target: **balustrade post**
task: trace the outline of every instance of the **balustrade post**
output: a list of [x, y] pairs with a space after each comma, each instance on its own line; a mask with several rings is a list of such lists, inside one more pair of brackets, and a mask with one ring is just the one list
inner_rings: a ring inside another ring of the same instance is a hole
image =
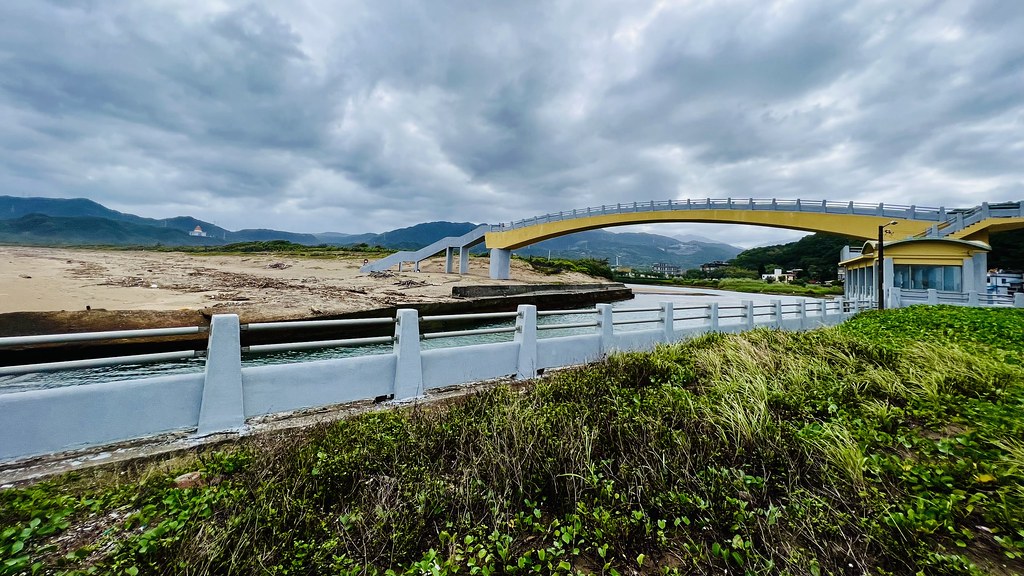
[[674, 306], [672, 302], [660, 302], [661, 309], [660, 316], [660, 320], [662, 324], [664, 343], [672, 343], [674, 340]]
[[936, 289], [927, 289], [927, 304], [934, 305], [938, 304], [938, 295]]
[[212, 317], [205, 370], [205, 377], [197, 431], [200, 436], [241, 428], [245, 425], [241, 367], [240, 325], [238, 316], [233, 314], [219, 314]]
[[741, 302], [744, 307], [745, 311], [745, 316], [746, 328], [749, 330], [754, 328], [755, 323], [754, 310], [754, 305], [752, 300], [746, 300]]
[[1024, 292], [1019, 292], [1014, 295], [1014, 307], [1019, 308], [1024, 308]]
[[516, 329], [514, 336], [514, 341], [519, 344], [519, 349], [516, 378], [520, 380], [531, 379], [537, 376], [538, 351], [537, 346], [537, 309], [535, 305], [519, 305], [517, 310]]
[[612, 348], [614, 332], [612, 306], [611, 304], [602, 303], [596, 305], [598, 312], [598, 321], [597, 331], [600, 337], [600, 350], [602, 355], [607, 354]]
[[967, 301], [968, 306], [973, 307], [978, 307], [980, 304], [978, 292], [975, 290], [971, 290], [967, 292], [968, 296]]
[[779, 329], [783, 329], [783, 314], [782, 301], [778, 299], [772, 300], [774, 317], [775, 323], [775, 327]]
[[418, 312], [414, 309], [398, 309], [396, 316], [394, 351], [396, 363], [396, 369], [393, 393], [395, 402], [414, 399], [423, 395], [423, 382], [422, 365], [420, 353], [420, 338]]
[[706, 305], [708, 306], [709, 331], [715, 332], [719, 331], [719, 306], [717, 302]]
[[799, 325], [801, 330], [808, 329], [807, 303], [806, 299], [799, 302], [799, 318], [800, 320]]

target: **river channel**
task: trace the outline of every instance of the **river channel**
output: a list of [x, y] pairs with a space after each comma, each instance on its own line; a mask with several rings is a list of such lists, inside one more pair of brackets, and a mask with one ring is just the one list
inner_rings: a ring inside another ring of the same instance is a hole
[[[186, 360], [145, 365], [129, 365], [10, 376], [0, 376], [0, 394], [39, 389], [143, 378], [151, 376], [203, 372], [204, 359]], [[757, 305], [779, 300], [786, 304], [817, 300], [805, 297], [756, 294], [696, 288], [646, 285], [626, 285], [634, 291], [634, 298], [613, 303], [615, 309], [646, 308], [656, 307], [663, 302], [672, 302], [676, 308], [705, 305], [716, 302], [721, 306], [734, 306], [748, 300]], [[243, 366], [289, 363], [338, 358], [361, 355], [390, 353], [394, 348], [391, 344], [374, 345], [260, 354], [244, 353], [242, 357]], [[493, 342], [512, 341], [512, 333], [503, 333], [422, 340], [422, 350]], [[562, 324], [594, 320], [594, 315], [569, 314], [554, 316], [545, 316], [538, 319], [538, 324]], [[592, 332], [595, 328], [577, 328], [560, 330], [544, 330], [538, 337], [545, 338]], [[628, 324], [614, 328], [618, 331], [652, 329], [654, 324]], [[657, 313], [617, 313], [616, 318], [654, 318]], [[481, 324], [479, 328], [497, 327], [513, 325], [511, 321]], [[678, 321], [675, 326], [682, 328], [700, 321]], [[677, 312], [677, 317], [686, 317], [685, 313]]]

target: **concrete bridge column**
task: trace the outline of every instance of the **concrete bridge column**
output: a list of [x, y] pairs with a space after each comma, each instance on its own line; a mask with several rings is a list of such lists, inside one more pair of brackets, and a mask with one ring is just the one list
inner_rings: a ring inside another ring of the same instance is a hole
[[469, 273], [469, 247], [464, 246], [460, 248], [460, 256], [459, 271], [460, 275], [465, 275]]
[[453, 265], [454, 247], [447, 247], [445, 251], [445, 273], [449, 274], [453, 273]]
[[511, 250], [496, 248], [492, 248], [490, 254], [490, 279], [510, 279], [510, 270]]

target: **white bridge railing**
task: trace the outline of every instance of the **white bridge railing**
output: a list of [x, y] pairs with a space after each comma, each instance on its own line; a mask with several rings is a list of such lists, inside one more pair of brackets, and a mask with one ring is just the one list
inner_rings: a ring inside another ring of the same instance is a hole
[[889, 292], [889, 305], [893, 308], [904, 307], [917, 304], [928, 304], [935, 305], [939, 304], [978, 307], [1011, 307], [1024, 308], [1024, 293], [1019, 293], [1012, 295], [994, 294], [974, 292], [941, 291], [933, 289], [913, 289], [891, 288]]
[[[209, 331], [204, 371], [0, 394], [0, 461], [8, 461], [158, 436], [170, 433], [204, 435], [241, 430], [251, 418], [365, 400], [393, 399], [399, 401], [415, 399], [434, 389], [511, 376], [521, 380], [536, 377], [542, 370], [594, 362], [612, 351], [644, 350], [710, 331], [739, 331], [761, 326], [798, 330], [839, 323], [858, 311], [871, 307], [870, 301], [840, 300], [791, 303], [674, 306], [671, 302], [648, 308], [615, 308], [603, 303], [592, 309], [540, 311], [526, 304], [514, 312], [419, 317], [416, 310], [400, 309], [395, 318], [249, 324], [240, 326], [237, 315], [215, 315]], [[382, 325], [393, 325], [395, 335], [240, 347], [242, 331]], [[389, 352], [341, 358], [270, 365], [243, 366], [242, 353], [367, 345], [393, 345]], [[0, 339], [0, 346], [196, 333], [200, 328], [189, 328]], [[157, 361], [158, 354], [72, 362], [0, 367], [0, 377], [53, 370]], [[508, 341], [423, 349], [422, 341], [508, 333]], [[505, 326], [440, 332], [420, 330], [447, 321], [509, 323]], [[167, 353], [181, 358], [198, 354], [194, 351]]]
[[492, 231], [499, 231], [570, 219], [613, 214], [653, 211], [676, 211], [717, 209], [738, 210], [802, 212], [834, 214], [850, 214], [929, 221], [939, 223], [947, 220], [946, 208], [930, 207], [820, 200], [784, 200], [772, 198], [719, 199], [706, 198], [701, 199], [669, 200], [611, 204], [557, 212], [492, 226]]

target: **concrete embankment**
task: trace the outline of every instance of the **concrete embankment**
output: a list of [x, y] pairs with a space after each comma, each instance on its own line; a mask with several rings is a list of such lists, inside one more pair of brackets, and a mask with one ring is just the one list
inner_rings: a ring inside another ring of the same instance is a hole
[[[310, 317], [272, 318], [247, 317], [244, 313], [240, 314], [242, 322], [323, 320], [392, 317], [398, 308], [415, 308], [422, 316], [514, 311], [519, 304], [532, 304], [541, 309], [573, 309], [632, 298], [632, 291], [622, 284], [593, 284], [565, 285], [547, 284], [540, 285], [461, 286], [453, 288], [454, 301], [402, 304], [341, 314]], [[0, 314], [0, 337], [190, 326], [208, 327], [215, 309], [168, 311], [115, 311], [101, 310], [46, 312], [20, 312]], [[184, 350], [205, 350], [206, 334], [177, 337], [9, 347], [0, 349], [0, 366], [14, 365]], [[389, 335], [394, 329], [388, 326], [353, 326], [341, 328], [320, 328], [250, 333], [242, 332], [242, 346], [250, 345]], [[432, 330], [454, 329], [467, 326], [466, 322], [435, 322], [426, 327]]]

